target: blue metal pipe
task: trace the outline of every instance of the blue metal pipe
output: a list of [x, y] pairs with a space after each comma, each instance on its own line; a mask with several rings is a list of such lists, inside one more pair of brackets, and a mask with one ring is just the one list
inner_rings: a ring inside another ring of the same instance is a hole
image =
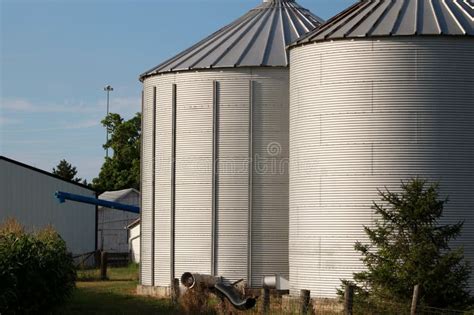
[[136, 206], [128, 205], [104, 200], [85, 196], [69, 193], [59, 191], [55, 192], [55, 196], [61, 204], [67, 200], [94, 205], [101, 206], [108, 208], [129, 212], [136, 213], [140, 213], [140, 208]]

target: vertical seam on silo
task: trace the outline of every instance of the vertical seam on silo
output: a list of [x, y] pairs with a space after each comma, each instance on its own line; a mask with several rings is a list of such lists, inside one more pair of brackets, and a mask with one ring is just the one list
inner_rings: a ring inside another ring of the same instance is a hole
[[218, 124], [219, 120], [218, 113], [218, 81], [214, 80], [213, 83], [213, 128], [212, 161], [212, 213], [211, 240], [212, 244], [211, 251], [211, 275], [216, 276], [217, 274], [217, 252], [216, 254], [217, 246], [217, 214], [218, 192], [218, 171], [217, 167], [218, 163], [218, 142], [219, 140], [218, 135], [219, 131]]
[[252, 285], [252, 229], [253, 219], [252, 221], [253, 213], [252, 209], [253, 207], [253, 143], [253, 115], [254, 93], [254, 81], [250, 79], [249, 84], [249, 127], [248, 148], [249, 152], [248, 173], [248, 234], [247, 263], [247, 278], [248, 286], [251, 287]]
[[175, 183], [176, 175], [176, 136], [177, 96], [177, 85], [172, 83], [172, 113], [171, 122], [172, 128], [171, 159], [171, 197], [170, 230], [170, 286], [174, 285], [175, 269], [175, 210], [175, 201], [176, 187]]
[[[141, 108], [141, 125], [140, 148], [140, 202], [140, 239], [140, 251], [142, 251], [144, 247], [143, 246], [143, 239], [144, 239], [142, 231], [143, 221], [143, 203], [142, 199], [143, 187], [143, 157], [144, 159], [143, 148], [144, 150], [143, 142], [144, 132], [143, 134], [144, 111], [144, 88], [142, 89]], [[139, 283], [143, 286], [143, 263], [140, 263], [139, 266], [140, 271], [139, 274]]]
[[156, 163], [156, 117], [157, 109], [156, 111], [157, 101], [157, 89], [155, 85], [153, 88], [153, 128], [152, 143], [153, 141], [152, 160], [152, 216], [151, 214], [152, 219], [151, 226], [152, 224], [151, 239], [151, 285], [154, 286], [155, 284], [155, 224], [155, 209], [156, 203], [155, 198], [156, 180], [155, 175], [156, 177], [156, 169], [155, 171]]

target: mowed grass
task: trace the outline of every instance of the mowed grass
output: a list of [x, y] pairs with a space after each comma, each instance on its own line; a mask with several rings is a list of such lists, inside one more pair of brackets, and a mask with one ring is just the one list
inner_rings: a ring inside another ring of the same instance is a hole
[[[108, 268], [107, 273], [107, 279], [114, 281], [138, 281], [139, 273], [139, 266], [136, 264], [131, 264], [127, 267], [113, 268]], [[77, 275], [78, 281], [100, 281], [100, 269], [92, 269], [90, 270], [78, 270]]]
[[138, 267], [133, 265], [125, 268], [109, 268], [108, 273], [108, 281], [99, 281], [100, 270], [79, 271], [75, 290], [71, 299], [55, 312], [55, 314], [179, 314], [174, 306], [167, 300], [162, 300], [150, 297], [145, 297], [136, 295], [136, 289], [138, 282]]

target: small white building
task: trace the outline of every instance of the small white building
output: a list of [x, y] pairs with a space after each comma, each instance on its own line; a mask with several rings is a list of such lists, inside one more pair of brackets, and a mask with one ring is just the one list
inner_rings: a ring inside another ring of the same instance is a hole
[[[127, 226], [134, 222], [139, 218], [139, 214], [98, 206], [98, 229], [97, 248], [110, 253], [128, 253], [129, 250]], [[140, 200], [140, 193], [134, 189], [124, 189], [126, 190], [114, 191], [109, 191], [102, 193], [99, 197], [99, 199], [135, 206], [139, 206]]]
[[49, 226], [53, 227], [65, 241], [70, 252], [75, 256], [96, 251], [96, 206], [77, 202], [68, 202], [60, 204], [53, 193], [60, 191], [96, 198], [96, 191], [84, 185], [66, 180], [53, 174], [5, 157], [0, 156], [0, 224], [10, 218], [16, 220], [29, 231], [36, 231]]
[[139, 263], [140, 261], [140, 220], [139, 218], [133, 222], [129, 225], [127, 227], [128, 233], [128, 237], [129, 249], [131, 261], [135, 263]]

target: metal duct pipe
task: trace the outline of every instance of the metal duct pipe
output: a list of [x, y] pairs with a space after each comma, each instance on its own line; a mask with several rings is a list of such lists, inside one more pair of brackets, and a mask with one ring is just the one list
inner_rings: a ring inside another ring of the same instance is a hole
[[186, 288], [191, 289], [196, 286], [196, 284], [200, 285], [201, 284], [209, 288], [211, 288], [215, 286], [219, 279], [220, 278], [209, 275], [205, 275], [196, 273], [185, 272], [181, 277], [181, 282]]
[[271, 289], [275, 289], [280, 291], [284, 291], [289, 290], [289, 281], [285, 278], [280, 275], [276, 274], [276, 275], [263, 276], [263, 287], [266, 288]]

